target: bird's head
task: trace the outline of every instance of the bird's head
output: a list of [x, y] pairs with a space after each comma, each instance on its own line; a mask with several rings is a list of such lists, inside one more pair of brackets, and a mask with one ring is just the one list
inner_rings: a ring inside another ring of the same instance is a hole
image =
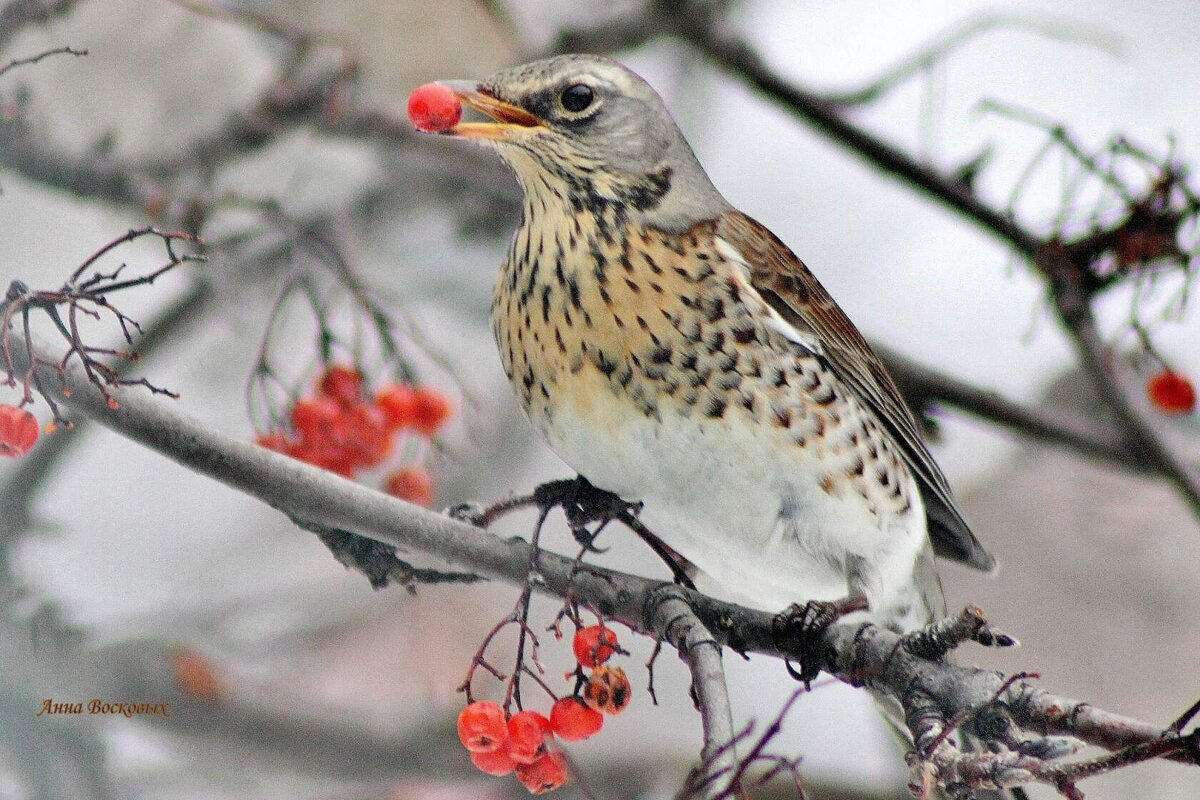
[[729, 207], [714, 188], [656, 91], [638, 75], [611, 59], [594, 55], [563, 55], [504, 70], [480, 82], [444, 81], [465, 105], [485, 115], [488, 121], [460, 123], [446, 133], [492, 145], [516, 173], [528, 197], [543, 204], [557, 200], [572, 205], [614, 202], [629, 204], [659, 227], [681, 229], [720, 214]]

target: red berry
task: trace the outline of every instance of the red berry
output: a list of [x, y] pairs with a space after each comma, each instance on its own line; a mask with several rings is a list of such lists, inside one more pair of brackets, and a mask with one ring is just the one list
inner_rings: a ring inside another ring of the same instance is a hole
[[385, 413], [390, 430], [398, 430], [413, 425], [415, 417], [415, 393], [411, 386], [404, 384], [390, 384], [380, 389], [374, 400], [375, 404]]
[[186, 647], [181, 647], [172, 654], [172, 671], [176, 683], [182, 691], [194, 697], [206, 700], [218, 700], [225, 693], [216, 668], [211, 661], [199, 652]]
[[357, 465], [367, 467], [376, 466], [385, 460], [392, 451], [393, 438], [385, 413], [376, 406], [359, 403], [347, 410], [341, 431], [344, 437], [342, 443]]
[[313, 442], [330, 443], [340, 438], [344, 415], [344, 409], [338, 401], [328, 396], [319, 395], [315, 397], [302, 399], [296, 402], [291, 411], [291, 423], [304, 442]]
[[573, 649], [576, 659], [580, 665], [590, 668], [595, 667], [607, 661], [618, 650], [618, 641], [614, 631], [601, 625], [595, 625], [578, 629], [573, 640]]
[[1177, 415], [1190, 413], [1195, 409], [1197, 401], [1196, 391], [1191, 381], [1186, 376], [1167, 370], [1156, 374], [1149, 379], [1147, 389], [1151, 402], [1163, 413]]
[[30, 412], [12, 405], [0, 405], [0, 457], [21, 457], [30, 451], [38, 439], [40, 432], [36, 417]]
[[428, 83], [414, 89], [408, 100], [407, 110], [410, 118], [417, 130], [425, 132], [444, 132], [453, 128], [461, 120], [462, 109], [460, 101], [449, 87], [436, 83]]
[[561, 787], [567, 782], [568, 772], [566, 760], [561, 752], [548, 752], [531, 764], [527, 765], [515, 764], [516, 776], [525, 787], [533, 794], [541, 794], [549, 792]]
[[390, 475], [385, 482], [385, 491], [393, 496], [417, 505], [430, 506], [434, 498], [432, 480], [428, 472], [420, 467], [413, 466], [400, 469]]
[[514, 766], [505, 746], [493, 752], [470, 752], [470, 757], [475, 766], [486, 774], [497, 776], [503, 776], [513, 772]]
[[346, 406], [350, 406], [358, 402], [362, 397], [363, 377], [356, 369], [342, 365], [330, 365], [319, 381], [319, 389], [321, 393], [338, 401]]
[[619, 667], [600, 666], [595, 668], [583, 690], [583, 698], [587, 704], [598, 711], [612, 715], [620, 714], [628, 705], [632, 695], [631, 685], [623, 669]]
[[452, 412], [452, 407], [449, 399], [435, 389], [424, 387], [415, 387], [413, 394], [413, 427], [425, 435], [432, 437], [445, 424]]
[[513, 715], [508, 721], [508, 733], [509, 755], [515, 765], [531, 765], [546, 753], [545, 739], [551, 734], [550, 720], [538, 712], [526, 710]]
[[558, 737], [568, 741], [577, 741], [586, 739], [597, 733], [603, 727], [604, 717], [597, 711], [589, 707], [579, 697], [569, 696], [557, 701], [552, 707], [550, 717], [550, 724], [553, 731]]
[[483, 701], [472, 703], [461, 711], [457, 721], [457, 729], [460, 740], [466, 749], [474, 753], [493, 753], [504, 748], [508, 735], [503, 709], [494, 702]]

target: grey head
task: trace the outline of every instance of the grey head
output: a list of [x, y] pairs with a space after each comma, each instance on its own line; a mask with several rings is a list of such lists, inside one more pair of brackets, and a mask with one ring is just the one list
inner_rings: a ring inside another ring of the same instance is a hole
[[558, 56], [503, 70], [478, 83], [444, 81], [464, 103], [489, 117], [490, 121], [461, 123], [445, 133], [492, 145], [516, 173], [528, 197], [543, 204], [557, 202], [578, 206], [592, 202], [624, 202], [645, 224], [668, 230], [683, 230], [731, 209], [714, 187], [657, 92], [640, 76], [612, 59], [596, 55], [577, 54]]

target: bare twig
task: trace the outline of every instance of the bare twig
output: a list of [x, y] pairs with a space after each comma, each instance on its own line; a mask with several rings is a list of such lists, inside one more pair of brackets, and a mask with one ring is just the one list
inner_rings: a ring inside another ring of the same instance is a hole
[[1015, 221], [985, 203], [953, 176], [938, 171], [848, 120], [841, 106], [779, 76], [765, 64], [750, 45], [730, 34], [718, 31], [701, 15], [672, 14], [674, 31], [722, 68], [741, 78], [837, 143], [862, 157], [879, 170], [896, 177], [930, 197], [960, 212], [965, 218], [1002, 238], [1022, 253], [1033, 255], [1039, 243], [1038, 237], [1021, 228]]
[[[64, 433], [45, 439], [20, 463], [0, 489], [0, 550], [5, 549], [30, 522], [30, 513], [36, 493], [63, 458], [80, 439], [82, 425], [76, 425], [76, 429], [69, 434]], [[204, 281], [197, 281], [192, 288], [178, 298], [145, 327], [145, 333], [138, 341], [138, 352], [144, 359], [171, 339], [189, 323], [202, 316], [213, 295], [211, 285]], [[134, 363], [130, 361], [117, 365], [117, 372], [124, 374]]]
[[[788, 773], [792, 777], [797, 794], [797, 800], [805, 800], [806, 795], [799, 777], [800, 757], [791, 758], [772, 754], [767, 751], [768, 746], [782, 731], [783, 723], [800, 697], [808, 692], [808, 688], [798, 687], [780, 708], [772, 720], [755, 736], [755, 725], [752, 721], [736, 733], [726, 746], [704, 760], [689, 773], [680, 792], [676, 796], [677, 800], [705, 797], [715, 800], [744, 800], [755, 787], [764, 786], [781, 773]], [[731, 749], [746, 746], [747, 756], [737, 760], [732, 769], [716, 769], [710, 762], [724, 755], [723, 749]], [[764, 766], [765, 770], [753, 779], [748, 778], [749, 770]]]
[[[154, 393], [176, 396], [173, 392], [154, 385], [145, 378], [128, 378], [100, 359], [105, 356], [137, 361], [137, 351], [95, 346], [87, 342], [80, 328], [80, 316], [97, 321], [108, 319], [117, 325], [127, 346], [133, 345], [135, 332], [141, 334], [140, 324], [113, 304], [110, 295], [130, 288], [151, 285], [161, 276], [183, 264], [205, 260], [202, 256], [175, 252], [176, 243], [201, 244], [200, 240], [187, 233], [163, 231], [153, 227], [135, 228], [107, 243], [81, 263], [62, 286], [55, 290], [32, 290], [19, 280], [13, 280], [0, 304], [0, 331], [15, 328], [23, 338], [24, 358], [31, 366], [17, 370], [13, 349], [7, 336], [0, 348], [0, 366], [6, 375], [2, 385], [20, 386], [23, 394], [20, 405], [32, 404], [35, 392], [46, 400], [57, 424], [71, 425], [59, 412], [59, 406], [39, 372], [39, 367], [47, 367], [58, 373], [57, 383], [66, 391], [64, 370], [70, 361], [75, 360], [111, 406], [117, 403], [111, 387], [139, 385]], [[119, 278], [127, 265], [122, 264], [109, 273], [97, 271], [85, 277], [88, 270], [121, 246], [145, 237], [157, 238], [165, 249], [166, 261], [157, 267], [128, 278]], [[69, 346], [57, 364], [42, 362], [33, 354], [31, 316], [36, 311], [46, 316]]]
[[46, 58], [54, 55], [69, 54], [78, 57], [87, 55], [89, 51], [76, 49], [66, 46], [57, 48], [47, 50], [30, 57], [20, 58], [12, 60], [0, 67], [0, 76], [2, 76], [10, 70], [16, 67], [33, 64], [37, 63]]
[[1062, 257], [1062, 247], [1047, 246], [1040, 252], [1039, 267], [1051, 280], [1052, 292], [1059, 315], [1074, 340], [1076, 352], [1099, 396], [1108, 406], [1121, 424], [1131, 446], [1144, 453], [1174, 483], [1196, 514], [1200, 516], [1200, 471], [1186, 462], [1154, 428], [1140, 410], [1132, 404], [1116, 378], [1114, 362], [1098, 331], [1091, 304], [1079, 285], [1079, 273], [1074, 264]]

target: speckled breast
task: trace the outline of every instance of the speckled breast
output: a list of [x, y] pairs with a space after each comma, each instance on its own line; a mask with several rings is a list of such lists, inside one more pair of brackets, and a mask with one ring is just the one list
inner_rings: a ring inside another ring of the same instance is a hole
[[[907, 501], [903, 472], [873, 420], [856, 406], [817, 358], [801, 350], [768, 324], [762, 302], [714, 242], [714, 225], [701, 224], [682, 235], [648, 229], [618, 231], [599, 227], [585, 215], [557, 218], [543, 213], [517, 231], [496, 287], [492, 321], [503, 364], [528, 417], [565, 461], [595, 482], [611, 481], [609, 488], [635, 500], [639, 480], [651, 478], [635, 465], [641, 460], [680, 449], [660, 440], [669, 435], [700, 449], [726, 447], [724, 431], [739, 430], [752, 459], [777, 451], [784, 467], [830, 496], [857, 495], [879, 511], [903, 511]], [[610, 433], [613, 446], [640, 446], [640, 452], [595, 453], [593, 431]], [[621, 438], [616, 433], [632, 429], [639, 433]], [[581, 426], [593, 428], [586, 437], [575, 429]]]

